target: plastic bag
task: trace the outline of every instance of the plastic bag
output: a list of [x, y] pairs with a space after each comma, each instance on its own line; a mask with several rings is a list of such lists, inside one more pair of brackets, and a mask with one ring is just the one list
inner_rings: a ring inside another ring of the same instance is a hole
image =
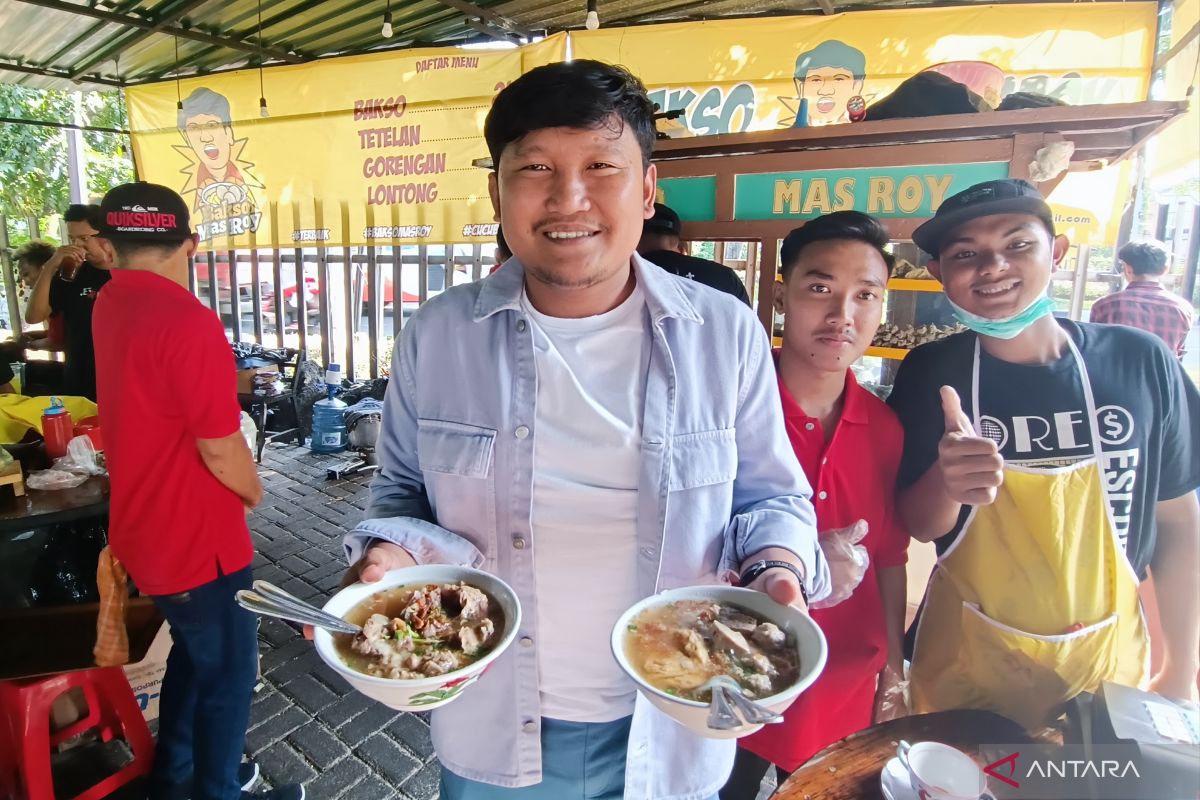
[[247, 443], [249, 449], [252, 453], [256, 450], [258, 432], [256, 424], [251, 416], [247, 412], [243, 411], [241, 413], [240, 430]]
[[1071, 158], [1075, 150], [1075, 143], [1071, 141], [1061, 141], [1052, 143], [1039, 149], [1036, 153], [1034, 161], [1029, 164], [1029, 176], [1032, 181], [1039, 183], [1051, 180], [1066, 171], [1069, 167]]
[[33, 472], [26, 478], [25, 483], [28, 488], [39, 490], [63, 490], [77, 487], [88, 479], [88, 474], [57, 469], [46, 470]]
[[77, 436], [69, 442], [67, 455], [55, 460], [52, 469], [82, 474], [88, 476], [106, 474], [106, 470], [100, 462], [98, 454], [90, 437], [84, 436]]
[[873, 723], [877, 724], [910, 715], [907, 697], [909, 682], [903, 674], [898, 674], [892, 666], [886, 665], [880, 675], [879, 679]]
[[816, 609], [832, 607], [849, 598], [862, 581], [869, 563], [869, 558], [865, 547], [859, 544], [868, 533], [868, 523], [861, 519], [849, 527], [823, 532], [819, 536], [819, 543], [830, 569], [832, 591], [827, 597], [811, 603], [810, 607]]
[[91, 476], [106, 474], [106, 469], [90, 438], [86, 436], [77, 436], [68, 443], [68, 454], [55, 460], [51, 469], [31, 473], [26, 480], [26, 485], [33, 489], [42, 490], [61, 490], [73, 488], [82, 484]]

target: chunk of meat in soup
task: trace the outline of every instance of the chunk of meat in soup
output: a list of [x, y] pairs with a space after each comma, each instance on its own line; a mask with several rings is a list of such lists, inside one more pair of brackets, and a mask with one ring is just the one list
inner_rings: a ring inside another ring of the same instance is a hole
[[783, 647], [786, 643], [786, 636], [782, 630], [774, 624], [769, 622], [763, 622], [756, 627], [751, 637], [752, 641], [764, 647], [773, 648], [778, 648]]
[[407, 664], [414, 658], [412, 641], [408, 638], [397, 640], [391, 636], [389, 625], [391, 620], [381, 614], [374, 614], [363, 624], [363, 634], [355, 639], [351, 646], [354, 651], [377, 659], [379, 673], [391, 677], [400, 677], [402, 668], [407, 668]]
[[721, 622], [717, 620], [714, 624], [714, 644], [718, 650], [731, 653], [743, 662], [753, 667], [756, 672], [769, 676], [776, 674], [776, 669], [767, 656], [753, 647], [742, 634], [727, 627]]
[[444, 613], [432, 614], [427, 618], [426, 623], [420, 632], [423, 638], [433, 640], [443, 641], [451, 639], [457, 632], [456, 627], [453, 622], [444, 615]]
[[402, 613], [403, 620], [419, 632], [423, 630], [431, 613], [441, 608], [441, 591], [438, 586], [433, 585], [414, 591]]
[[457, 665], [457, 661], [452, 653], [445, 651], [436, 651], [427, 656], [421, 670], [425, 674], [429, 676], [443, 675], [455, 669]]
[[681, 649], [688, 657], [702, 664], [707, 664], [709, 660], [709, 654], [704, 639], [699, 632], [693, 629], [680, 630], [678, 634], [681, 640]]
[[738, 656], [748, 656], [754, 652], [744, 636], [740, 633], [728, 627], [719, 620], [714, 623], [714, 644], [719, 650], [731, 652]]
[[488, 599], [484, 593], [474, 587], [463, 584], [458, 588], [458, 600], [462, 608], [461, 617], [465, 620], [475, 622], [485, 619], [488, 615]]
[[461, 625], [458, 634], [464, 654], [471, 656], [476, 655], [483, 648], [485, 643], [494, 632], [494, 622], [489, 618], [485, 617], [475, 625], [465, 623]]
[[647, 658], [643, 663], [644, 670], [650, 680], [656, 685], [669, 690], [691, 690], [697, 688], [710, 678], [710, 670], [708, 665], [690, 657], [681, 651], [672, 650]]
[[717, 617], [720, 622], [730, 629], [747, 636], [752, 634], [759, 625], [759, 621], [753, 617], [732, 608], [725, 607], [720, 609]]
[[767, 697], [773, 693], [771, 682], [767, 675], [757, 673], [753, 673], [743, 677], [743, 681], [752, 691], [754, 697]]

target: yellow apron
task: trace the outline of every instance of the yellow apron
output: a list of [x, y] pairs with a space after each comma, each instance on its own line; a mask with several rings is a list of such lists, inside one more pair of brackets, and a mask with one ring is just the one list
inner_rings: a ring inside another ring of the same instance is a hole
[[[1066, 701], [1083, 691], [1093, 691], [1103, 679], [1135, 687], [1146, 679], [1148, 640], [1138, 596], [1138, 580], [1117, 539], [1100, 466], [1100, 440], [1095, 403], [1083, 360], [1073, 342], [1069, 345], [1082, 379], [1093, 446], [1092, 457], [1067, 467], [1042, 469], [1005, 465], [1004, 481], [993, 504], [974, 507], [954, 543], [942, 554], [931, 578], [917, 632], [911, 675], [913, 705], [918, 713], [960, 708], [990, 709], [1034, 730], [1057, 717]], [[980, 430], [979, 375], [980, 353], [976, 342], [972, 380], [972, 411], [976, 431]]]

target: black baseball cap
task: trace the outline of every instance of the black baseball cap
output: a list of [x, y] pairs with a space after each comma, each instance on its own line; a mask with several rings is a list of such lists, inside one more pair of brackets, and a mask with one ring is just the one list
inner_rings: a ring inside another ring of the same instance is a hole
[[1051, 209], [1035, 186], [1026, 181], [1017, 179], [1003, 179], [977, 184], [945, 200], [938, 209], [934, 217], [921, 225], [913, 233], [913, 241], [922, 249], [935, 257], [939, 255], [942, 242], [951, 231], [963, 224], [979, 217], [1003, 214], [1030, 214], [1042, 220], [1053, 237], [1055, 232]]
[[655, 212], [652, 217], [644, 221], [644, 231], [651, 231], [672, 234], [678, 236], [682, 236], [682, 228], [681, 221], [677, 213], [666, 205], [659, 203], [654, 203]]
[[100, 204], [101, 216], [100, 234], [105, 238], [113, 240], [176, 241], [188, 238], [192, 233], [187, 205], [180, 195], [165, 186], [139, 181], [116, 186], [106, 194]]

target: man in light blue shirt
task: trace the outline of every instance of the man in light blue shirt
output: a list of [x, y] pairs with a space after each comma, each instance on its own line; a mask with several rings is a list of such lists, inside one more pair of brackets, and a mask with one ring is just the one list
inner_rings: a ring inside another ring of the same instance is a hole
[[810, 490], [784, 432], [768, 339], [751, 310], [731, 297], [661, 271], [634, 254], [644, 220], [654, 213], [653, 109], [639, 80], [618, 67], [581, 60], [534, 69], [498, 94], [484, 129], [496, 170], [490, 177], [491, 198], [514, 257], [483, 281], [450, 289], [418, 310], [397, 345], [378, 448], [380, 468], [365, 521], [345, 539], [353, 576], [376, 581], [389, 569], [420, 563], [457, 563], [492, 571], [515, 587], [524, 611], [519, 640], [459, 701], [432, 712], [433, 740], [442, 766], [442, 800], [583, 800], [619, 798], [693, 800], [715, 797], [733, 765], [734, 742], [697, 737], [648, 704], [616, 667], [606, 644], [617, 615], [635, 601], [665, 588], [710, 583], [770, 560], [750, 586], [797, 607], [828, 592], [829, 574], [817, 542]]

